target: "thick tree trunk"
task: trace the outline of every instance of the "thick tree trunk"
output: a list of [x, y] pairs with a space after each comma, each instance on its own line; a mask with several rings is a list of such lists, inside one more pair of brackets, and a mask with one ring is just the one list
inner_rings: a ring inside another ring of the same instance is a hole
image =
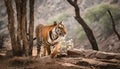
[[4, 38], [1, 34], [0, 36], [0, 49], [4, 48], [3, 47]]
[[12, 48], [13, 50], [13, 54], [14, 56], [18, 55], [18, 53], [19, 47], [18, 49], [15, 36], [15, 32], [14, 21], [14, 11], [12, 5], [12, 0], [4, 0], [7, 10], [8, 16], [8, 29], [10, 33], [11, 41]]
[[21, 12], [22, 17], [21, 24], [22, 22], [22, 27], [21, 32], [22, 30], [22, 36], [23, 46], [23, 50], [26, 56], [28, 56], [29, 52], [29, 44], [27, 43], [29, 43], [27, 39], [27, 20], [26, 13], [27, 9], [26, 8], [27, 0], [22, 0], [22, 4], [21, 2], [22, 8], [22, 14]]
[[34, 26], [34, 0], [30, 0], [29, 2], [30, 12], [30, 19], [29, 32], [29, 55], [32, 55], [33, 43], [33, 38]]
[[81, 24], [90, 42], [92, 46], [93, 50], [98, 50], [98, 46], [96, 40], [92, 31], [82, 18], [81, 19], [79, 8], [77, 4], [77, 0], [71, 1], [73, 0], [67, 0], [75, 9], [75, 16], [76, 14], [75, 19], [79, 22], [77, 23]]
[[108, 12], [111, 18], [113, 31], [114, 31], [120, 41], [120, 36], [116, 29], [115, 24], [115, 22], [111, 13], [109, 9]]
[[18, 21], [17, 28], [17, 41], [18, 47], [20, 51], [20, 55], [24, 54], [22, 52], [21, 37], [21, 26], [22, 28], [21, 21], [21, 0], [15, 0], [16, 5], [17, 17], [17, 23]]

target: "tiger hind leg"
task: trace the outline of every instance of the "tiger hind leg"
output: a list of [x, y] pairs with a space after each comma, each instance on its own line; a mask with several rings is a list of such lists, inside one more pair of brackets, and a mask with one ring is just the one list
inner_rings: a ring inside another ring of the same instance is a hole
[[47, 53], [46, 47], [44, 45], [43, 56], [46, 56], [46, 51]]
[[37, 45], [37, 56], [40, 56], [41, 47], [42, 43], [40, 41]]

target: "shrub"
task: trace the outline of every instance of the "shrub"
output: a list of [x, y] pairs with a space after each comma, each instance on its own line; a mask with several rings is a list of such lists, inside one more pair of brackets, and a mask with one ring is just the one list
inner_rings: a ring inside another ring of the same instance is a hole
[[83, 27], [79, 28], [76, 30], [77, 37], [81, 42], [85, 40], [87, 38], [85, 32], [82, 28]]
[[113, 33], [112, 27], [111, 23], [112, 25], [111, 20], [111, 19], [107, 11], [109, 9], [111, 12], [115, 21], [116, 25], [117, 25], [120, 20], [120, 11], [119, 13], [120, 9], [112, 5], [108, 4], [101, 4], [96, 6], [95, 6], [87, 10], [86, 11], [83, 17], [88, 24], [92, 26], [95, 22], [99, 23], [99, 24], [101, 28], [102, 34], [104, 34], [108, 35]]

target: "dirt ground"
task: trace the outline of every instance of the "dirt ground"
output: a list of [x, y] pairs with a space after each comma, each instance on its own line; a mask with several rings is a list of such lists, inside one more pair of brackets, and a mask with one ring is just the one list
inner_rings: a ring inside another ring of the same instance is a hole
[[120, 69], [120, 61], [112, 59], [111, 61], [103, 61], [94, 59], [90, 59], [78, 57], [77, 58], [75, 57], [68, 57], [54, 58], [50, 58], [50, 56], [40, 57], [42, 58], [38, 57], [6, 57], [0, 56], [0, 69]]
[[50, 58], [50, 56], [38, 57], [34, 56], [36, 55], [35, 52], [36, 54], [36, 50], [34, 47], [33, 53], [34, 53], [32, 57], [13, 57], [9, 55], [6, 56], [5, 52], [4, 51], [0, 51], [0, 69], [120, 69], [120, 56], [119, 52], [116, 56], [116, 53], [109, 53], [97, 51], [87, 50], [83, 50], [79, 51], [78, 49], [78, 51], [74, 50], [69, 52], [66, 53], [68, 54], [63, 54], [59, 55], [55, 58]]
[[11, 57], [10, 53], [7, 54], [10, 54], [6, 56], [5, 52], [6, 53], [7, 52], [2, 51], [4, 52], [0, 52], [0, 69], [91, 69], [91, 67], [89, 66], [83, 66], [77, 65], [70, 63], [71, 62], [73, 61], [71, 61], [70, 60], [72, 59], [69, 60], [70, 62], [68, 62], [68, 58], [67, 60], [68, 57], [56, 58], [50, 58], [50, 56], [40, 57], [36, 57], [37, 53], [36, 55], [36, 48], [34, 48], [33, 51], [33, 57]]
[[24, 57], [8, 57], [10, 58], [6, 57], [0, 57], [0, 69], [92, 69], [92, 67], [90, 66], [83, 66], [75, 65], [71, 63], [69, 63], [73, 61], [68, 62], [68, 60], [66, 61], [65, 62], [66, 58], [62, 59], [63, 58], [56, 58], [52, 59], [48, 56], [45, 57], [40, 58], [36, 57], [38, 58], [34, 57], [28, 57], [30, 58], [26, 57], [28, 58]]

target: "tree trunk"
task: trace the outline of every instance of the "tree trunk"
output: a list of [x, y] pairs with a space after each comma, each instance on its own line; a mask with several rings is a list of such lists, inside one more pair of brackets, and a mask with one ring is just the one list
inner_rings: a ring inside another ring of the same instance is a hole
[[108, 12], [111, 18], [113, 31], [114, 31], [120, 41], [120, 36], [116, 29], [115, 24], [115, 22], [111, 13], [109, 9]]
[[89, 27], [84, 21], [80, 16], [80, 18], [76, 17], [75, 18], [79, 23], [80, 24], [81, 24], [89, 40], [92, 46], [93, 51], [94, 50], [98, 50], [98, 46], [96, 40], [92, 31]]
[[29, 55], [31, 56], [32, 55], [33, 43], [33, 38], [34, 26], [34, 0], [30, 0], [29, 2], [30, 12], [30, 19], [29, 32]]
[[22, 36], [23, 46], [23, 50], [25, 54], [25, 56], [28, 56], [29, 52], [29, 44], [27, 43], [29, 43], [27, 39], [27, 20], [26, 13], [27, 9], [26, 8], [27, 0], [22, 0], [22, 4], [21, 2], [22, 8], [22, 14], [21, 12], [22, 18], [21, 22], [22, 24], [22, 30], [21, 28], [22, 32]]
[[0, 36], [0, 49], [4, 48], [3, 47], [4, 38], [1, 34]]
[[21, 0], [15, 0], [16, 5], [17, 17], [17, 24], [18, 22], [17, 27], [17, 41], [18, 47], [20, 51], [20, 55], [24, 54], [22, 52], [21, 37], [21, 26], [22, 28], [21, 21]]
[[6, 7], [8, 15], [8, 29], [10, 33], [11, 41], [11, 42], [13, 53], [14, 56], [18, 55], [18, 52], [19, 48], [17, 46], [15, 34], [14, 20], [14, 11], [12, 5], [12, 0], [4, 0]]
[[75, 9], [75, 16], [76, 14], [75, 19], [79, 22], [77, 23], [81, 24], [90, 42], [92, 46], [93, 50], [98, 50], [98, 46], [96, 40], [92, 31], [90, 28], [81, 17], [80, 14], [79, 8], [77, 2], [77, 0], [71, 1], [73, 0], [67, 0]]

